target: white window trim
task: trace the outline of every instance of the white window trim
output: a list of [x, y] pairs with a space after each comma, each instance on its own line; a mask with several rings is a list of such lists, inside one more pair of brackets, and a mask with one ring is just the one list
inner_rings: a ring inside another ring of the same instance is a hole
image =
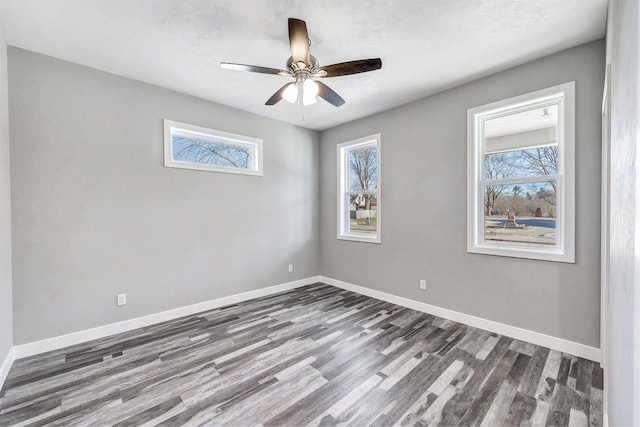
[[[570, 263], [575, 263], [575, 83], [574, 81], [473, 108], [468, 110], [468, 138], [467, 239], [467, 252], [474, 253]], [[556, 220], [556, 226], [558, 242], [556, 246], [548, 248], [528, 246], [505, 242], [488, 242], [484, 240], [484, 193], [481, 197], [482, 165], [481, 153], [483, 153], [482, 126], [483, 119], [499, 116], [505, 112], [521, 107], [529, 108], [533, 105], [563, 96], [559, 109], [559, 121], [558, 136], [563, 139], [559, 141], [560, 163], [558, 176], [538, 176], [533, 181], [544, 181], [548, 178], [555, 178], [561, 190], [558, 199], [558, 214]]]
[[[337, 217], [337, 239], [369, 243], [381, 243], [382, 205], [381, 152], [381, 134], [375, 134], [369, 136], [346, 142], [337, 145], [337, 170], [338, 196], [337, 204], [338, 208]], [[348, 164], [344, 160], [344, 155], [348, 149], [359, 146], [368, 145], [372, 143], [376, 143], [377, 183], [377, 200], [376, 223], [376, 235], [372, 237], [364, 233], [348, 232], [348, 219], [346, 200], [344, 196], [346, 185], [345, 181], [348, 175]]]
[[[263, 143], [262, 139], [239, 135], [175, 121], [164, 119], [164, 166], [168, 167], [197, 170], [249, 175], [263, 176]], [[231, 144], [249, 146], [253, 148], [252, 167], [248, 169], [209, 165], [205, 165], [174, 160], [172, 153], [172, 130], [200, 134], [204, 137], [226, 140]]]

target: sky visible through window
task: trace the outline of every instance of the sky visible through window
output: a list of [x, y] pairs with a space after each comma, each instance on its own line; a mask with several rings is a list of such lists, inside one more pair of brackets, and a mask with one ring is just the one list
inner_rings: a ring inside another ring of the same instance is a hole
[[558, 144], [550, 146], [503, 152], [485, 155], [484, 179], [502, 179], [552, 175], [558, 174]]

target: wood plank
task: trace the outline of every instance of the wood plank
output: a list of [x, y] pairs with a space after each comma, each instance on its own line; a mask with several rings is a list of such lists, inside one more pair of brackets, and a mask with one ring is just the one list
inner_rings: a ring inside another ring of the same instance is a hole
[[487, 426], [502, 425], [507, 417], [521, 381], [524, 372], [530, 361], [531, 357], [519, 352], [512, 366], [506, 379], [501, 385], [499, 390], [481, 423], [481, 426]]
[[523, 379], [519, 387], [520, 392], [526, 395], [534, 397], [544, 370], [549, 353], [549, 349], [536, 346], [536, 347], [531, 356], [531, 360], [523, 376]]
[[503, 421], [503, 425], [510, 426], [531, 425], [530, 421], [536, 408], [537, 402], [535, 398], [518, 391], [515, 396], [506, 416]]
[[506, 378], [512, 367], [518, 355], [519, 354], [507, 349], [506, 355], [500, 361], [491, 374], [479, 392], [479, 395], [462, 418], [460, 423], [466, 425], [479, 424], [484, 418], [500, 389], [500, 386]]

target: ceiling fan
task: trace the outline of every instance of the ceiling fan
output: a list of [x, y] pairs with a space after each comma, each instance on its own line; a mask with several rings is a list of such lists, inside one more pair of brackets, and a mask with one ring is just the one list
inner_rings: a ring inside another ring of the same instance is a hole
[[219, 65], [225, 69], [295, 77], [295, 81], [284, 85], [266, 101], [265, 105], [274, 105], [282, 99], [292, 103], [296, 101], [301, 91], [304, 106], [316, 103], [316, 94], [336, 107], [344, 104], [345, 100], [328, 86], [316, 79], [341, 76], [377, 70], [382, 67], [381, 59], [377, 58], [351, 61], [324, 66], [320, 66], [316, 58], [310, 54], [310, 42], [305, 21], [293, 18], [288, 19], [289, 38], [292, 54], [286, 64], [286, 70], [250, 65], [223, 62]]

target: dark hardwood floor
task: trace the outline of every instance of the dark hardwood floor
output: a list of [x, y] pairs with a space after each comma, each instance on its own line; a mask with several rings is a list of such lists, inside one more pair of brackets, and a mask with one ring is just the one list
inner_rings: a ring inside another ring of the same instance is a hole
[[0, 425], [267, 425], [347, 425], [351, 426], [416, 425], [602, 425], [602, 397], [603, 371], [597, 363], [446, 320], [326, 285], [318, 284], [218, 309], [16, 361], [0, 394]]

